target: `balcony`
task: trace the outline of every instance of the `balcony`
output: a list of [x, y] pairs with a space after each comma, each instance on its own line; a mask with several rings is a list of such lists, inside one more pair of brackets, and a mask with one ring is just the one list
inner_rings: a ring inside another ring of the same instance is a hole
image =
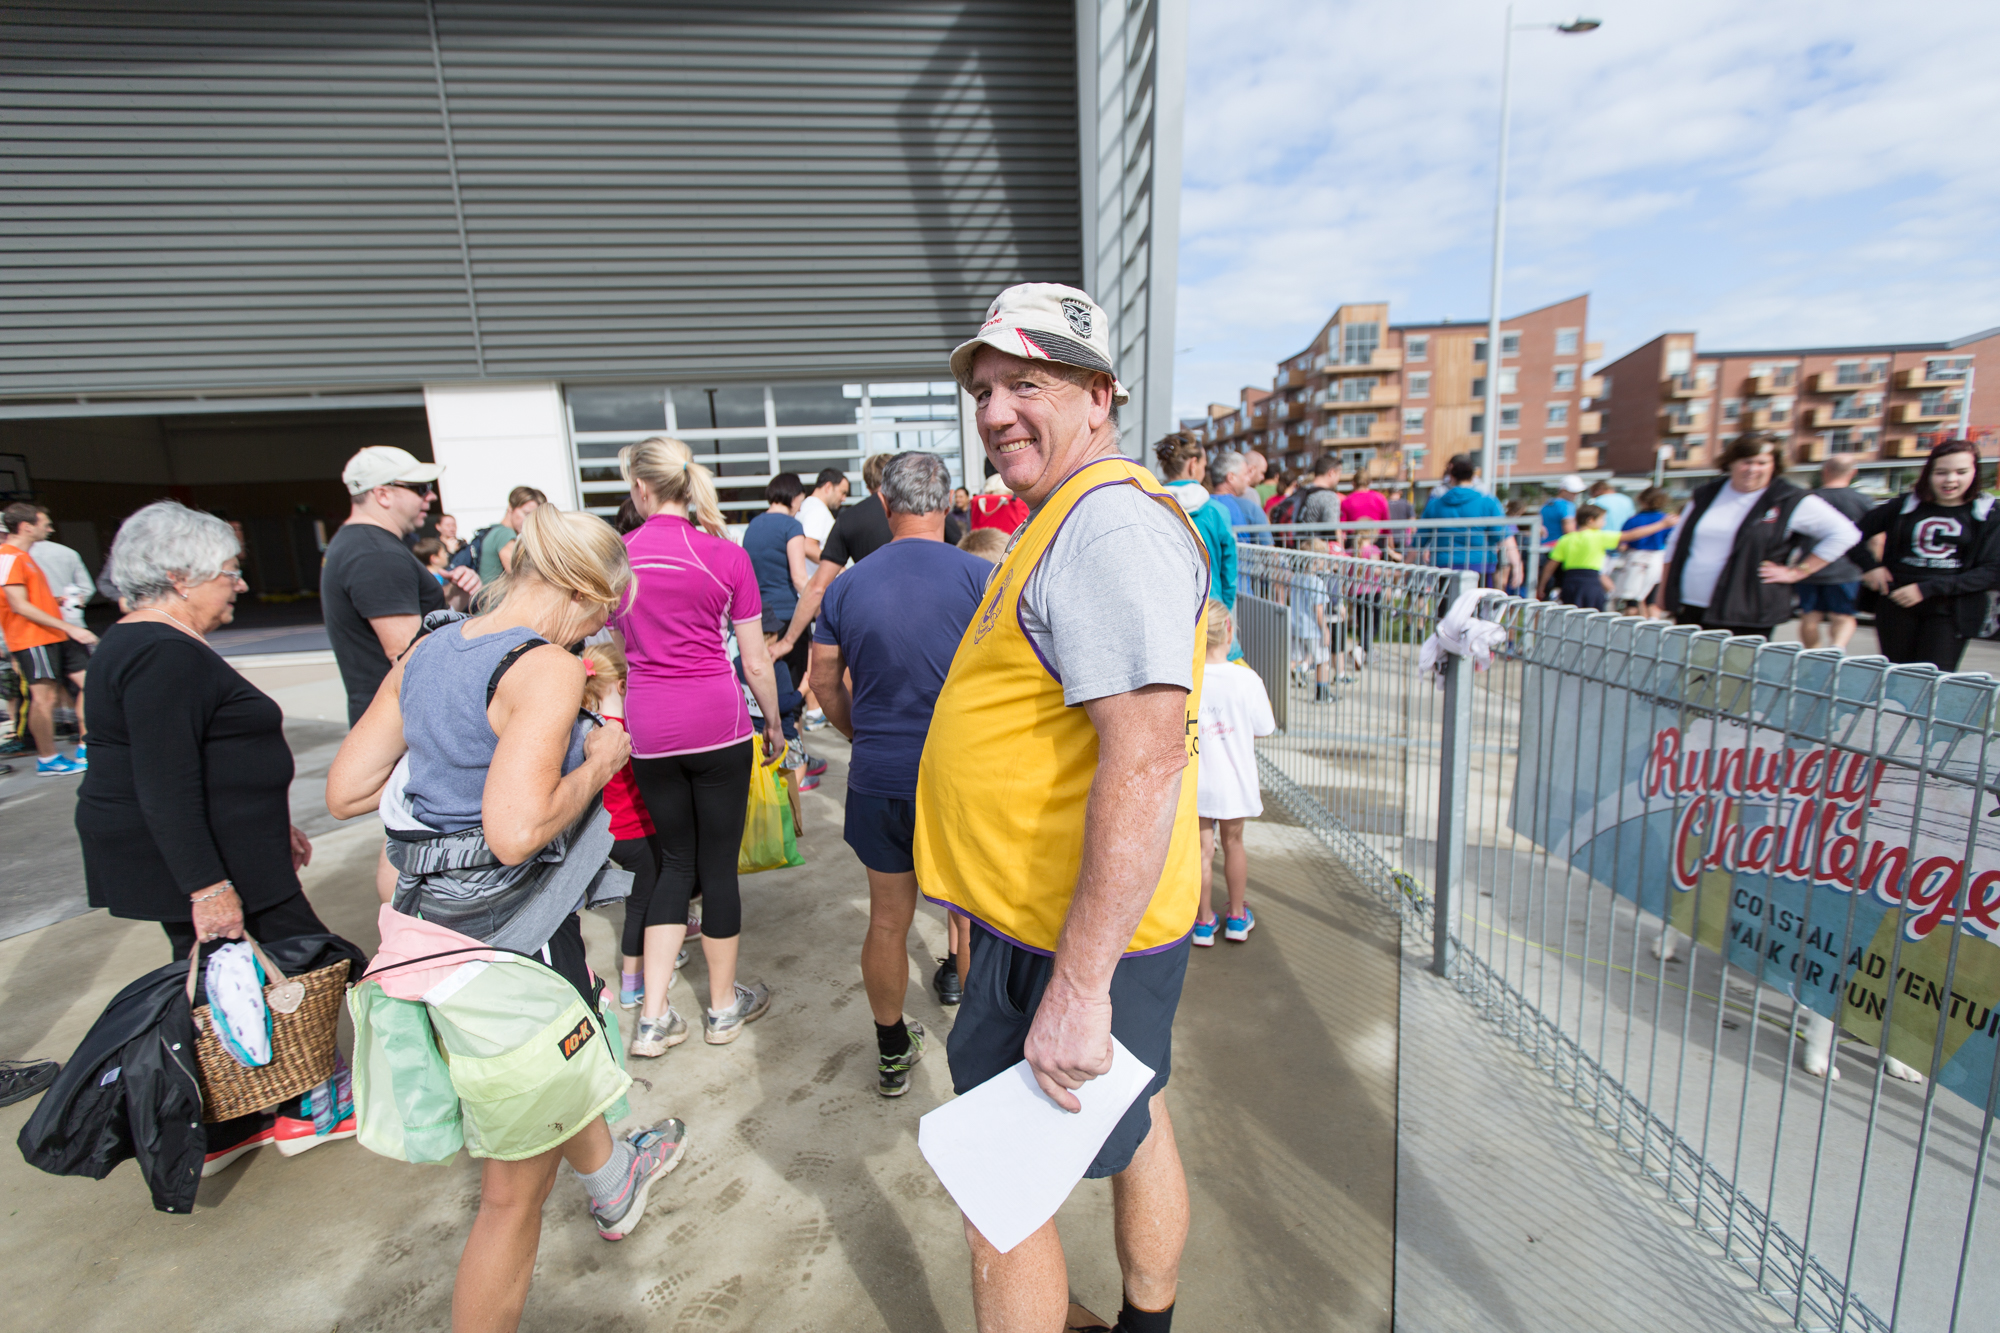
[[1288, 401], [1274, 405], [1267, 410], [1269, 418], [1273, 423], [1300, 419], [1306, 416], [1310, 410], [1309, 403], [1303, 402]]
[[1397, 406], [1402, 400], [1399, 386], [1378, 384], [1366, 398], [1354, 399], [1343, 398], [1331, 390], [1324, 391], [1316, 397], [1316, 405], [1325, 411], [1380, 410]]
[[1788, 368], [1760, 375], [1746, 377], [1744, 384], [1745, 396], [1763, 397], [1793, 389], [1797, 384], [1797, 371]]
[[1584, 378], [1580, 383], [1579, 391], [1583, 396], [1594, 399], [1602, 398], [1605, 392], [1603, 375], [1595, 375]]
[[1889, 420], [1895, 424], [1933, 424], [1957, 420], [1961, 414], [1960, 403], [1956, 400], [1938, 399], [1916, 403], [1904, 402], [1892, 405], [1889, 412]]
[[1328, 375], [1349, 375], [1401, 370], [1403, 361], [1402, 349], [1388, 348], [1377, 348], [1369, 359], [1364, 362], [1349, 363], [1339, 356], [1333, 355], [1322, 357], [1317, 366], [1318, 372]]
[[1929, 454], [1929, 447], [1917, 436], [1889, 436], [1882, 441], [1882, 455], [1886, 458], [1924, 458]]
[[1589, 435], [1597, 433], [1602, 430], [1602, 413], [1597, 411], [1585, 411], [1577, 414], [1577, 428], [1580, 435]]
[[1712, 391], [1712, 382], [1690, 373], [1667, 377], [1663, 382], [1663, 398], [1667, 400], [1680, 400], [1706, 396]]
[[1381, 451], [1368, 461], [1365, 470], [1366, 478], [1370, 480], [1396, 480], [1401, 476], [1403, 465], [1400, 455], [1392, 451]]
[[1843, 371], [1822, 371], [1807, 377], [1805, 386], [1806, 392], [1819, 395], [1828, 395], [1850, 393], [1864, 389], [1881, 387], [1887, 378], [1879, 371], [1851, 368]]
[[1685, 457], [1679, 457], [1669, 454], [1664, 461], [1664, 466], [1667, 471], [1697, 469], [1707, 466], [1705, 458], [1706, 449], [1689, 449]]
[[1602, 341], [1588, 341], [1583, 344], [1583, 360], [1587, 362], [1603, 359], [1604, 347]]
[[1586, 447], [1578, 449], [1576, 457], [1576, 466], [1579, 470], [1586, 471], [1596, 469], [1599, 464], [1599, 449]]
[[1945, 371], [1934, 378], [1927, 366], [1896, 371], [1893, 377], [1894, 387], [1898, 389], [1918, 390], [1931, 389], [1950, 389], [1962, 386], [1965, 377], [1963, 371]]
[[1387, 414], [1377, 420], [1366, 435], [1338, 435], [1330, 422], [1328, 428], [1316, 432], [1312, 438], [1316, 444], [1329, 449], [1354, 448], [1372, 444], [1395, 444], [1401, 439], [1399, 423], [1392, 414]]
[[1742, 431], [1772, 431], [1789, 434], [1794, 425], [1792, 412], [1788, 409], [1760, 408], [1742, 412], [1736, 423]]
[[1801, 424], [1807, 429], [1827, 429], [1839, 426], [1866, 422], [1871, 423], [1880, 419], [1881, 411], [1879, 403], [1865, 406], [1851, 405], [1846, 407], [1817, 405], [1806, 408], [1802, 413]]
[[1829, 446], [1826, 440], [1821, 438], [1806, 441], [1800, 448], [1801, 461], [1812, 462], [1824, 462], [1829, 455]]
[[1281, 389], [1298, 387], [1307, 383], [1312, 372], [1306, 369], [1289, 369], [1278, 374], [1274, 384], [1274, 389]]
[[1659, 427], [1663, 434], [1688, 434], [1702, 429], [1702, 420], [1692, 414], [1672, 411], [1664, 411], [1659, 414]]

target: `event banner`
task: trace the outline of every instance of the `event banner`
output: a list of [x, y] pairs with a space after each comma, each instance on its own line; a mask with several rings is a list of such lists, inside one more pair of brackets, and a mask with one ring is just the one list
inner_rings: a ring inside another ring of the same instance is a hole
[[1520, 760], [1509, 825], [1739, 966], [1922, 1072], [1937, 1065], [1940, 1084], [1980, 1107], [1987, 1105], [2000, 1027], [2000, 741], [1992, 732], [2000, 682], [1891, 669], [1883, 661], [1800, 654], [1796, 646], [1707, 639], [1574, 617], [1562, 629], [1590, 637], [1565, 641], [1549, 621], [1531, 639], [1523, 688]]

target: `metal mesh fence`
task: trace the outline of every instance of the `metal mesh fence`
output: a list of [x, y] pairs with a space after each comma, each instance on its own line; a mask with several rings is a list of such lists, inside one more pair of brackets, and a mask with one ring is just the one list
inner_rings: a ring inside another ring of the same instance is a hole
[[2000, 997], [2000, 682], [1486, 594], [1476, 614], [1504, 631], [1488, 671], [1451, 652], [1423, 671], [1421, 649], [1473, 574], [1245, 545], [1237, 614], [1244, 655], [1268, 687], [1280, 730], [1258, 744], [1265, 787], [1430, 942], [1436, 966], [1800, 1329], [1989, 1329], [2000, 1304], [1999, 1225], [1981, 1219], [1982, 1195], [1998, 1181], [1992, 1151]]

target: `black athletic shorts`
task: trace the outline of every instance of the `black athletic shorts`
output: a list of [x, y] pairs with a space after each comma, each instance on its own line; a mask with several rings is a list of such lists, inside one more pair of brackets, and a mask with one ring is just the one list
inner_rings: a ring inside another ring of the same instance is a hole
[[63, 680], [86, 671], [90, 653], [84, 645], [72, 639], [66, 638], [58, 642], [15, 651], [11, 655], [16, 672], [28, 683]]
[[874, 796], [850, 790], [846, 796], [843, 836], [865, 867], [886, 875], [913, 872], [914, 801]]
[[[1026, 1036], [1052, 972], [1054, 958], [1016, 946], [975, 923], [971, 941], [971, 960], [962, 1001], [947, 1041], [947, 1054], [955, 1092], [961, 1095], [1023, 1060]], [[1124, 1171], [1151, 1130], [1149, 1099], [1167, 1085], [1170, 1072], [1172, 1027], [1189, 960], [1191, 943], [1186, 939], [1166, 950], [1124, 958], [1115, 968], [1110, 988], [1113, 1035], [1156, 1074], [1118, 1123], [1084, 1176], [1100, 1179]]]

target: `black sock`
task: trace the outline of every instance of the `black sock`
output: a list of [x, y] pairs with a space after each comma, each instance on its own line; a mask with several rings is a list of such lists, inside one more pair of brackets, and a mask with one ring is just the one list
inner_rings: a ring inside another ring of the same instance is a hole
[[910, 1043], [905, 1019], [900, 1018], [892, 1025], [876, 1024], [879, 1053], [885, 1057], [901, 1056], [908, 1050]]
[[944, 961], [953, 972], [957, 971], [958, 955], [955, 951], [948, 954]]
[[1114, 1333], [1171, 1333], [1173, 1306], [1157, 1312], [1148, 1312], [1135, 1309], [1126, 1297], [1122, 1306]]

